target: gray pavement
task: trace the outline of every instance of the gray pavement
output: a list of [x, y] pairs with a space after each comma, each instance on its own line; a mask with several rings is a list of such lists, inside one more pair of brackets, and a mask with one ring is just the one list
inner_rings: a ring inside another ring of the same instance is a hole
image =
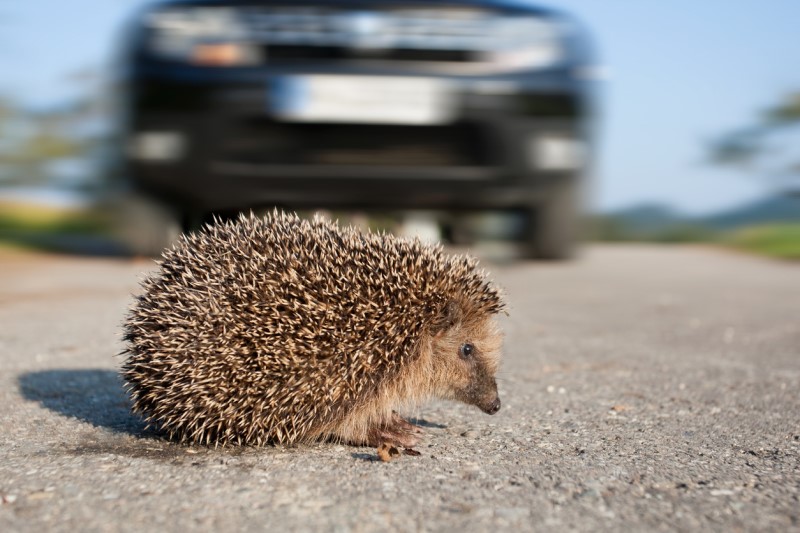
[[428, 432], [418, 457], [403, 456], [392, 463], [376, 462], [373, 449], [327, 444], [294, 447], [214, 449], [175, 445], [147, 432], [130, 413], [118, 379], [121, 320], [147, 262], [1, 252], [0, 269], [0, 531], [374, 531], [635, 530], [800, 531], [800, 267], [708, 248], [622, 246], [590, 248], [583, 260], [572, 264], [484, 262], [509, 295], [511, 315], [505, 320], [506, 356], [498, 379], [504, 408], [493, 418], [460, 404], [437, 402], [413, 414]]

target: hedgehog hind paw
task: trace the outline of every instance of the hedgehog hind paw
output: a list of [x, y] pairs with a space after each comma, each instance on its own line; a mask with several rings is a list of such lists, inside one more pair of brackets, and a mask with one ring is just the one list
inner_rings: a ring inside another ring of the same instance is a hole
[[396, 428], [402, 429], [402, 430], [413, 434], [420, 435], [425, 432], [420, 427], [393, 411], [391, 424]]
[[421, 429], [399, 416], [395, 415], [390, 423], [377, 426], [370, 429], [367, 435], [367, 445], [373, 447], [377, 447], [384, 443], [405, 448], [412, 448], [420, 442]]
[[416, 436], [406, 432], [396, 432], [386, 428], [375, 428], [369, 432], [366, 444], [371, 447], [378, 447], [384, 443], [399, 447], [408, 448], [412, 448], [419, 443], [420, 439]]

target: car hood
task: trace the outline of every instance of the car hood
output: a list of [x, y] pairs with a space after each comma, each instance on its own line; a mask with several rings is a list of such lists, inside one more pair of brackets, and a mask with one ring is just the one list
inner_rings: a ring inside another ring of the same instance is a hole
[[554, 14], [555, 10], [544, 7], [534, 2], [526, 0], [169, 0], [154, 3], [154, 5], [254, 5], [285, 5], [298, 6], [307, 5], [351, 7], [361, 9], [369, 9], [375, 7], [383, 7], [396, 6], [400, 7], [429, 6], [464, 6], [514, 11], [543, 15]]

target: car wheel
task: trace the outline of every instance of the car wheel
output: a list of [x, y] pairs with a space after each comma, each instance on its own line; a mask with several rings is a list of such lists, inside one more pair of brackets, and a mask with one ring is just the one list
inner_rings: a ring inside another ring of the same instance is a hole
[[528, 224], [528, 234], [523, 245], [523, 253], [525, 257], [546, 260], [567, 260], [574, 257], [580, 240], [581, 234], [580, 188], [577, 180], [566, 183], [560, 184], [551, 190], [547, 197], [529, 211]]
[[116, 202], [117, 206], [112, 214], [114, 222], [115, 236], [130, 255], [153, 257], [158, 256], [180, 236], [182, 229], [182, 216], [179, 210], [146, 197], [134, 194], [123, 197]]
[[452, 213], [448, 219], [445, 228], [445, 233], [448, 241], [452, 244], [458, 246], [472, 246], [476, 240], [475, 232], [468, 214], [460, 213]]

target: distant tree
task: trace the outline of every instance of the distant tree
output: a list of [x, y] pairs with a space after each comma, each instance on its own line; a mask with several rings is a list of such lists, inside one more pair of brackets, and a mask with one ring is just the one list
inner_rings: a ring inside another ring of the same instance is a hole
[[8, 183], [31, 185], [40, 184], [48, 180], [47, 164], [51, 161], [79, 156], [84, 152], [85, 146], [81, 140], [71, 138], [65, 128], [62, 117], [53, 112], [45, 112], [35, 113], [24, 109], [9, 99], [3, 99], [0, 103], [0, 181]]
[[715, 164], [736, 167], [769, 180], [770, 184], [785, 189], [789, 188], [800, 192], [800, 91], [787, 94], [781, 100], [761, 113], [752, 125], [732, 131], [722, 135], [711, 143], [710, 152], [710, 160]]
[[103, 125], [108, 118], [108, 92], [104, 90], [104, 79], [97, 69], [85, 69], [65, 76], [65, 83], [71, 83], [78, 88], [77, 95], [68, 96], [62, 101], [43, 109], [32, 109], [14, 99], [0, 95], [0, 185], [47, 185], [54, 179], [52, 164], [59, 161], [81, 159], [86, 160], [98, 156], [98, 152], [109, 135]]

